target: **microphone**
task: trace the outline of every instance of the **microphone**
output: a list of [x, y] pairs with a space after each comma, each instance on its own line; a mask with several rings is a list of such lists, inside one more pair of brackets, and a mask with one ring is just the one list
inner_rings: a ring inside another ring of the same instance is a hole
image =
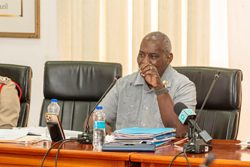
[[183, 124], [185, 124], [189, 123], [191, 119], [195, 119], [196, 118], [196, 114], [192, 109], [186, 108], [188, 107], [184, 104], [180, 102], [178, 103], [174, 106], [174, 110], [178, 116], [179, 121]]
[[[179, 121], [183, 124], [188, 124], [191, 128], [191, 130], [194, 128], [198, 133], [198, 135], [205, 141], [203, 142], [209, 143], [212, 139], [212, 138], [205, 130], [201, 130], [201, 129], [198, 125], [195, 119], [196, 117], [196, 113], [191, 109], [190, 109], [184, 104], [180, 102], [176, 104], [175, 103], [174, 110], [178, 116]], [[192, 139], [193, 136], [192, 131], [189, 132], [192, 132], [189, 135], [189, 139]]]
[[78, 141], [82, 144], [91, 144], [93, 140], [93, 135], [94, 134], [90, 133], [89, 128], [89, 120], [92, 114], [95, 110], [95, 109], [107, 94], [116, 83], [117, 81], [120, 77], [121, 76], [115, 76], [113, 81], [112, 82], [100, 98], [95, 105], [91, 110], [88, 116], [87, 115], [87, 120], [85, 129], [83, 133], [78, 135]]
[[[212, 139], [212, 138], [205, 130], [201, 130], [197, 123], [198, 118], [200, 115], [200, 113], [203, 109], [207, 101], [216, 82], [219, 78], [220, 72], [217, 72], [214, 76], [213, 80], [206, 95], [199, 112], [196, 118], [196, 113], [187, 107], [185, 104], [181, 103], [177, 103], [174, 107], [174, 109], [176, 113], [178, 116], [178, 118], [182, 124], [188, 124], [190, 128], [189, 127], [188, 134], [189, 141], [185, 146], [185, 147], [187, 150], [187, 152], [196, 153], [202, 153], [207, 152], [211, 150], [211, 146], [208, 145], [208, 143], [210, 143]], [[202, 139], [201, 141], [198, 137], [201, 137]]]
[[176, 104], [175, 103], [174, 109], [176, 113], [178, 116], [179, 121], [183, 124], [188, 124], [189, 127], [188, 132], [188, 136], [189, 140], [188, 143], [184, 144], [184, 149], [189, 153], [203, 153], [207, 152], [211, 150], [211, 146], [210, 146], [206, 143], [209, 143], [212, 139], [212, 138], [205, 130], [201, 130], [195, 120], [196, 115], [194, 111], [192, 109], [188, 109], [186, 105], [180, 102]]
[[[205, 106], [206, 103], [213, 89], [215, 84], [219, 78], [220, 76], [220, 71], [218, 71], [215, 75], [214, 73], [214, 77], [212, 82], [207, 93], [200, 109], [194, 122], [194, 124], [197, 124], [197, 121], [200, 115], [200, 114]], [[197, 129], [199, 133], [199, 134], [207, 144], [209, 142], [213, 139], [212, 138], [205, 130], [202, 131], [198, 126]]]

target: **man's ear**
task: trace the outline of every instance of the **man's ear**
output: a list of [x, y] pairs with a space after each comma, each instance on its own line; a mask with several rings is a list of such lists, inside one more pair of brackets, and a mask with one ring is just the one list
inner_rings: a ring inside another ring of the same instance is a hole
[[169, 65], [172, 61], [173, 59], [173, 53], [169, 53], [167, 56], [168, 61], [167, 59]]

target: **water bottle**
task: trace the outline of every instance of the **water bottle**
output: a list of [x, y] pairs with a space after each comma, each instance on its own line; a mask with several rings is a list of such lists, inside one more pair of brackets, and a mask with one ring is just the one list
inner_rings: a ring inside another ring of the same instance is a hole
[[[56, 99], [51, 99], [51, 101], [47, 108], [47, 113], [49, 114], [53, 114], [57, 116], [59, 116], [60, 108], [60, 106], [58, 104], [58, 100]], [[45, 129], [45, 138], [48, 139], [50, 138], [49, 131], [48, 127], [46, 128]]]
[[47, 110], [49, 114], [52, 114], [59, 115], [60, 110], [60, 106], [58, 104], [58, 100], [56, 99], [51, 99], [51, 101], [49, 105], [48, 106]]
[[102, 150], [102, 146], [104, 142], [106, 134], [105, 133], [105, 125], [106, 127], [105, 120], [105, 114], [102, 106], [97, 106], [95, 112], [93, 114], [93, 145], [93, 150], [97, 151], [101, 151]]

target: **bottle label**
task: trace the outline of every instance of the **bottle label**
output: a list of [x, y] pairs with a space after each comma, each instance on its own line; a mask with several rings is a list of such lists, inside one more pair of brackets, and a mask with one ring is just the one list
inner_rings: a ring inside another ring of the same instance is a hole
[[105, 129], [105, 121], [95, 121], [94, 124], [94, 129]]

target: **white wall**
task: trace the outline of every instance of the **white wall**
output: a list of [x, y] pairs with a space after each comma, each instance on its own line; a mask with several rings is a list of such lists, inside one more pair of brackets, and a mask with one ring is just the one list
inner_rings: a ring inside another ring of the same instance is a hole
[[240, 128], [238, 136], [238, 139], [250, 141], [250, 133], [249, 129], [250, 123], [250, 85], [250, 32], [250, 0], [230, 0], [228, 6], [229, 4], [229, 62], [230, 62], [229, 66], [232, 67], [241, 69], [243, 72], [243, 88], [242, 92], [243, 96], [243, 100], [241, 113]]
[[40, 13], [41, 20], [41, 39], [9, 38], [0, 38], [0, 63], [13, 64], [27, 65], [31, 66], [33, 71], [31, 99], [31, 108], [30, 112], [29, 123], [28, 121], [29, 126], [37, 126], [39, 121], [40, 113], [41, 106], [43, 97], [43, 74], [44, 62], [52, 57], [57, 57], [56, 26], [56, 0], [40, 0], [41, 14]]

